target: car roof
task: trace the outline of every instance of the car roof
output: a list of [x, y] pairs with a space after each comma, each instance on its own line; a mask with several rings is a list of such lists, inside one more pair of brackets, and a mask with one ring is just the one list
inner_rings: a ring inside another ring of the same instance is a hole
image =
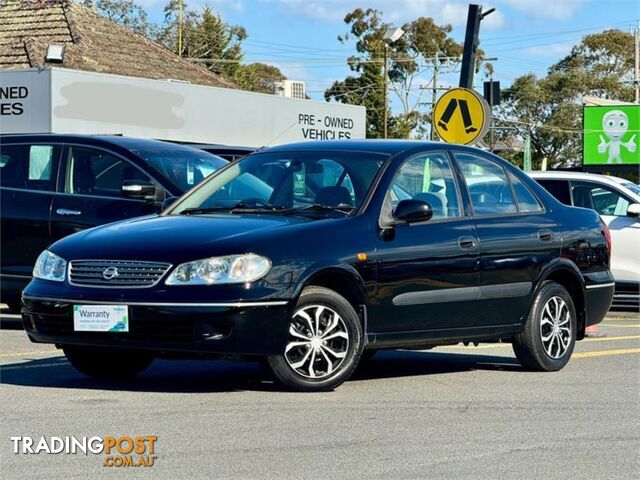
[[584, 172], [566, 171], [536, 171], [532, 172], [527, 172], [533, 179], [540, 180], [544, 179], [565, 180], [578, 180], [589, 181], [611, 186], [619, 190], [622, 189], [626, 194], [631, 196], [636, 200], [640, 199], [640, 195], [638, 195], [634, 189], [630, 188], [630, 185], [635, 185], [631, 181], [623, 178], [605, 175]]
[[84, 143], [91, 143], [95, 145], [106, 144], [119, 146], [126, 149], [147, 148], [166, 148], [170, 145], [178, 149], [193, 149], [193, 147], [157, 140], [139, 138], [117, 135], [101, 135], [79, 134], [6, 134], [0, 136], [0, 141], [6, 142], [10, 141], [14, 142], [19, 141], [47, 141], [68, 142], [81, 141]]
[[327, 151], [331, 150], [364, 151], [387, 154], [393, 155], [408, 149], [419, 147], [430, 149], [442, 148], [449, 145], [438, 142], [433, 142], [416, 140], [378, 139], [346, 139], [340, 140], [312, 141], [293, 143], [270, 147], [266, 151], [270, 152], [281, 151]]
[[239, 151], [252, 153], [258, 149], [253, 147], [239, 146], [234, 146], [218, 144], [188, 144], [180, 144], [190, 147], [200, 149], [213, 149], [221, 152], [230, 151]]
[[537, 171], [527, 172], [531, 177], [536, 178], [572, 179], [577, 180], [589, 180], [598, 182], [623, 184], [626, 183], [633, 183], [628, 180], [623, 178], [613, 176], [590, 173], [586, 172], [566, 171], [559, 170], [555, 171]]

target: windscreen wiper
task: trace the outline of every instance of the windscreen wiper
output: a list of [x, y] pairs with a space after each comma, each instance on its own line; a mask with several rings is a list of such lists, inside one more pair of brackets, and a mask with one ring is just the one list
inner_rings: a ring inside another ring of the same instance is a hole
[[182, 215], [201, 214], [210, 213], [218, 211], [227, 211], [234, 207], [197, 207], [193, 208], [188, 208], [181, 211], [177, 214]]
[[240, 213], [267, 212], [276, 212], [282, 210], [283, 207], [280, 207], [266, 203], [262, 204], [251, 205], [245, 202], [239, 202], [231, 206], [201, 207], [189, 208], [182, 210], [179, 214], [184, 215], [199, 214], [203, 214], [221, 211], [227, 211], [231, 213]]
[[282, 210], [278, 213], [294, 213], [302, 211], [334, 211], [342, 213], [348, 215], [354, 208], [353, 206], [345, 204], [341, 204], [336, 206], [332, 206], [316, 203], [310, 204], [298, 207], [294, 207]]

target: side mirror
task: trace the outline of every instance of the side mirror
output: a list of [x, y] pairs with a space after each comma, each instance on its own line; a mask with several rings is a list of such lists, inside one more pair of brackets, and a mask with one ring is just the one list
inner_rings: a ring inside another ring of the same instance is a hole
[[392, 216], [397, 220], [408, 223], [424, 222], [431, 219], [433, 215], [433, 211], [430, 205], [426, 202], [420, 200], [410, 199], [399, 201]]
[[161, 209], [163, 211], [170, 207], [177, 199], [178, 201], [178, 197], [174, 196], [170, 196], [165, 199], [162, 204]]
[[627, 212], [627, 216], [639, 218], [637, 217], [640, 217], [640, 204], [636, 203], [633, 203], [628, 206]]
[[124, 180], [121, 187], [121, 190], [124, 195], [130, 198], [137, 199], [152, 199], [155, 197], [156, 189], [155, 185], [149, 181], [141, 180]]

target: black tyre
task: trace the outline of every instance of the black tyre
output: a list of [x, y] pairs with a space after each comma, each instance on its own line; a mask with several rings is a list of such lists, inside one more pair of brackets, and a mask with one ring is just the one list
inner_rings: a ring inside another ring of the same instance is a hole
[[360, 320], [352, 305], [345, 299], [335, 292], [326, 288], [310, 286], [303, 290], [290, 323], [287, 347], [283, 354], [268, 357], [269, 367], [277, 379], [289, 389], [296, 391], [324, 391], [334, 389], [350, 377], [358, 364], [363, 348], [363, 332]]
[[63, 348], [64, 354], [73, 367], [82, 373], [94, 378], [118, 380], [119, 379], [130, 379], [147, 369], [154, 360], [153, 356], [140, 352], [98, 348], [68, 346]]
[[575, 308], [572, 298], [564, 287], [554, 282], [546, 282], [538, 291], [523, 331], [514, 338], [513, 348], [517, 358], [525, 368], [537, 371], [557, 371], [563, 368], [568, 362], [575, 346], [577, 325]]

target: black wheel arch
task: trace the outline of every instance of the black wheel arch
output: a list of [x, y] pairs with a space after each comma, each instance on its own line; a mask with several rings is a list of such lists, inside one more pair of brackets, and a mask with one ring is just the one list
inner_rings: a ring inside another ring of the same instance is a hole
[[586, 326], [586, 293], [584, 277], [576, 265], [569, 260], [560, 258], [548, 264], [540, 273], [535, 281], [530, 303], [530, 309], [540, 289], [545, 282], [552, 281], [561, 285], [567, 290], [573, 301], [577, 316], [577, 340], [583, 340]]
[[342, 296], [353, 306], [361, 320], [364, 334], [366, 340], [367, 326], [367, 307], [368, 303], [365, 282], [357, 270], [352, 266], [348, 264], [319, 264], [308, 269], [303, 275], [299, 281], [295, 290], [293, 305], [295, 305], [305, 287], [312, 286], [318, 286], [327, 288], [334, 291]]

